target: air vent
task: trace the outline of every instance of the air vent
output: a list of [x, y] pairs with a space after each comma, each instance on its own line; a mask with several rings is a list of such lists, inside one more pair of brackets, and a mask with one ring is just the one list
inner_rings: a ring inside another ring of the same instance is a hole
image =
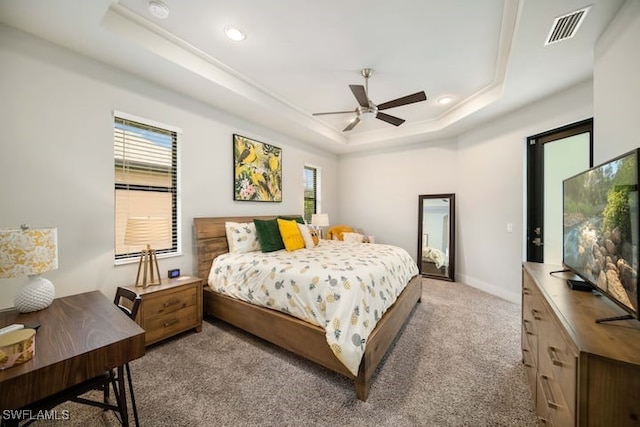
[[575, 35], [591, 7], [589, 6], [556, 18], [554, 21], [545, 44], [547, 45], [571, 38]]

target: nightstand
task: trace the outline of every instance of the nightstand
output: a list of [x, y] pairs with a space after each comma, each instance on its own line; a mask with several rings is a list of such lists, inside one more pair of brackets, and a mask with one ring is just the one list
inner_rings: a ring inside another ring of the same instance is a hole
[[203, 312], [202, 301], [203, 292], [202, 287], [202, 278], [182, 276], [173, 279], [163, 278], [161, 285], [150, 286], [146, 288], [131, 286], [126, 287], [139, 294], [142, 301], [135, 321], [145, 330], [145, 342], [147, 346], [190, 329], [194, 329], [199, 333], [202, 328], [202, 316]]

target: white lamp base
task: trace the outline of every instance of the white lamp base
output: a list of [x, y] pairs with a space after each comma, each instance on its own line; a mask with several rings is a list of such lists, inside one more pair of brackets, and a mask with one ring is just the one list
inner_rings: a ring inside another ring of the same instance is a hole
[[15, 296], [14, 301], [14, 305], [17, 310], [22, 313], [26, 313], [41, 310], [48, 307], [52, 303], [55, 296], [55, 288], [51, 281], [39, 275], [29, 276], [29, 281], [21, 287]]

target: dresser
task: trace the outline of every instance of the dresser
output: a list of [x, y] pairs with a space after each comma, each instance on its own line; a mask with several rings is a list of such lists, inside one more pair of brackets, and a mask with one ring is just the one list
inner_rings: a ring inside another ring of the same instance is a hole
[[131, 286], [127, 287], [140, 295], [142, 301], [135, 321], [145, 330], [145, 342], [147, 346], [193, 328], [198, 332], [201, 332], [203, 311], [202, 304], [202, 278], [183, 276], [181, 277], [169, 279], [163, 277], [161, 285], [156, 285], [145, 288]]
[[620, 308], [605, 297], [590, 292], [572, 291], [566, 283], [567, 273], [551, 273], [563, 267], [536, 263], [524, 263], [522, 281], [522, 355], [536, 409], [539, 426], [640, 426], [640, 322], [636, 320], [615, 321], [596, 324], [596, 319], [624, 314]]

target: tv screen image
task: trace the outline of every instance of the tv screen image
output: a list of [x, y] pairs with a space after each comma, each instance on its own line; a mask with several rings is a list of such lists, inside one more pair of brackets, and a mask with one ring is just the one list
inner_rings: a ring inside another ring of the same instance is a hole
[[615, 302], [634, 318], [638, 319], [638, 242], [639, 238], [638, 195], [638, 176], [639, 154], [637, 149], [563, 181], [563, 264], [572, 271]]

